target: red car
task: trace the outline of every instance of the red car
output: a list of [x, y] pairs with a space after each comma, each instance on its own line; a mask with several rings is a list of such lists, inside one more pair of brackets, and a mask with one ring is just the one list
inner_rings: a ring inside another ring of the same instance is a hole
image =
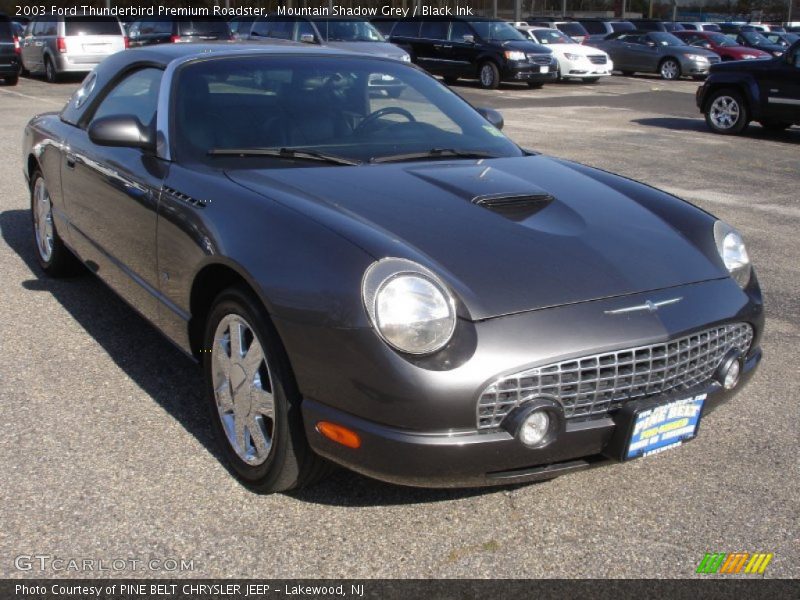
[[671, 33], [691, 45], [701, 47], [712, 51], [718, 54], [723, 61], [761, 59], [771, 58], [770, 54], [764, 51], [738, 44], [734, 39], [722, 33], [705, 31], [677, 31]]

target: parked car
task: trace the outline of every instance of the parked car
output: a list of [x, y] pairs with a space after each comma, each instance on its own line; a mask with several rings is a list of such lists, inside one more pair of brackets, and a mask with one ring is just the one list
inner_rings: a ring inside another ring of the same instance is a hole
[[130, 47], [137, 47], [169, 43], [180, 43], [201, 42], [232, 39], [231, 31], [227, 22], [224, 18], [207, 17], [187, 19], [180, 17], [157, 17], [145, 17], [134, 21], [129, 28]]
[[92, 17], [54, 16], [46, 15], [34, 18], [27, 26], [24, 38], [21, 42], [21, 57], [23, 68], [32, 74], [43, 73], [48, 82], [56, 82], [65, 74], [81, 74], [90, 72], [94, 67], [107, 57], [126, 48], [127, 40], [121, 22], [115, 17]]
[[[602, 457], [629, 460], [673, 449], [694, 438], [707, 413], [739, 391], [756, 371], [764, 322], [762, 296], [742, 238], [734, 228], [678, 198], [612, 173], [522, 150], [498, 129], [503, 120], [494, 110], [479, 111], [420, 69], [399, 61], [307, 45], [184, 44], [135, 49], [107, 58], [60, 112], [34, 117], [23, 132], [23, 167], [31, 192], [32, 238], [39, 264], [47, 275], [64, 275], [78, 258], [202, 367], [209, 415], [223, 454], [238, 477], [258, 492], [278, 492], [310, 484], [328, 470], [326, 459], [378, 479], [418, 486], [482, 486], [541, 480], [587, 467]], [[370, 79], [385, 74], [402, 81], [408, 90], [399, 100], [366, 94]], [[701, 426], [701, 434], [713, 438], [718, 421]], [[223, 76], [236, 77], [236, 85], [216, 85]], [[268, 95], [259, 85], [264, 80], [276, 83]]]
[[621, 20], [591, 19], [580, 19], [578, 22], [586, 29], [588, 34], [584, 39], [582, 43], [588, 43], [601, 40], [612, 34], [617, 33], [631, 31], [635, 31], [636, 27], [629, 21]]
[[258, 18], [257, 16], [239, 16], [231, 19], [228, 23], [232, 38], [237, 40], [242, 39], [247, 39], [253, 24]]
[[14, 31], [11, 19], [5, 14], [0, 13], [0, 78], [3, 78], [5, 84], [12, 86], [17, 84], [20, 71], [20, 64], [19, 53], [20, 51], [19, 40]]
[[719, 55], [722, 61], [733, 60], [746, 60], [771, 58], [773, 56], [766, 52], [745, 46], [739, 44], [728, 36], [721, 33], [709, 32], [687, 31], [675, 32], [674, 35], [690, 45], [701, 47], [714, 52]]
[[751, 121], [758, 121], [766, 130], [781, 131], [794, 124], [800, 124], [800, 42], [796, 42], [784, 55], [766, 60], [733, 62], [714, 66], [709, 77], [698, 89], [696, 97], [697, 105], [705, 117], [708, 127], [714, 132], [724, 134], [738, 134], [743, 132]]
[[775, 43], [770, 42], [763, 34], [756, 31], [742, 31], [735, 35], [735, 41], [741, 45], [746, 46], [767, 52], [777, 57], [781, 56], [786, 50], [785, 46]]
[[699, 31], [716, 32], [720, 32], [721, 30], [719, 25], [715, 23], [703, 22], [681, 22], [680, 24], [684, 30], [691, 31]]
[[762, 35], [772, 44], [776, 44], [784, 47], [785, 48], [790, 46], [800, 39], [800, 34], [781, 32], [769, 32]]
[[389, 40], [407, 51], [414, 62], [431, 73], [442, 76], [448, 84], [453, 84], [460, 78], [477, 78], [483, 88], [496, 89], [502, 81], [526, 83], [529, 87], [539, 88], [546, 82], [555, 80], [557, 76], [558, 62], [550, 49], [525, 39], [523, 35], [506, 22], [498, 19], [473, 17], [467, 18], [454, 17], [401, 20], [392, 28]]
[[[269, 16], [255, 20], [248, 39], [253, 41], [272, 40], [286, 40], [369, 54], [406, 62], [411, 62], [409, 54], [399, 47], [386, 41], [382, 34], [367, 20], [353, 17], [333, 17]], [[369, 86], [371, 92], [384, 93], [391, 97], [398, 97], [403, 91], [405, 87], [400, 80], [387, 77], [373, 78]]]
[[578, 44], [570, 37], [556, 29], [522, 26], [516, 29], [532, 41], [547, 47], [552, 50], [558, 61], [558, 78], [563, 79], [579, 79], [586, 83], [595, 83], [602, 77], [611, 75], [614, 67], [608, 55], [604, 51], [588, 46]]
[[734, 23], [726, 22], [724, 23], [719, 23], [720, 31], [726, 34], [737, 34], [743, 31], [758, 31], [753, 25], [745, 23]]
[[607, 52], [617, 69], [627, 76], [637, 72], [658, 73], [663, 79], [672, 80], [688, 75], [698, 80], [706, 76], [711, 65], [720, 62], [720, 57], [712, 51], [688, 45], [671, 33], [659, 32], [636, 31], [614, 34], [603, 40], [590, 44]]
[[643, 31], [668, 32], [682, 31], [684, 29], [682, 24], [676, 22], [656, 20], [654, 19], [629, 19], [637, 29]]
[[567, 21], [563, 20], [543, 19], [539, 18], [533, 19], [526, 24], [533, 26], [556, 29], [567, 35], [579, 44], [584, 42], [590, 33], [584, 28], [582, 24], [577, 21], [571, 20]]

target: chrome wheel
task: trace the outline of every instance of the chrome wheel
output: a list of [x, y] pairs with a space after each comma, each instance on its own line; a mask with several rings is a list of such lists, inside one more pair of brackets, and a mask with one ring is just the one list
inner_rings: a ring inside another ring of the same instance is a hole
[[494, 71], [491, 65], [485, 64], [481, 69], [480, 74], [480, 78], [481, 84], [485, 87], [491, 87], [494, 82]]
[[217, 409], [227, 440], [240, 459], [252, 466], [263, 464], [269, 456], [272, 448], [275, 431], [275, 407], [271, 374], [263, 348], [252, 326], [241, 315], [229, 314], [221, 320], [216, 329], [211, 350], [211, 364], [212, 382]]
[[54, 231], [53, 227], [52, 204], [43, 178], [39, 177], [35, 183], [33, 194], [33, 209], [34, 229], [37, 248], [42, 260], [46, 263], [51, 260], [53, 252]]
[[669, 80], [677, 79], [680, 75], [680, 66], [673, 60], [667, 60], [662, 64], [661, 69], [661, 74], [664, 79]]
[[709, 109], [709, 117], [714, 126], [722, 130], [726, 130], [735, 126], [739, 120], [741, 115], [741, 109], [738, 102], [730, 96], [720, 95], [712, 103]]

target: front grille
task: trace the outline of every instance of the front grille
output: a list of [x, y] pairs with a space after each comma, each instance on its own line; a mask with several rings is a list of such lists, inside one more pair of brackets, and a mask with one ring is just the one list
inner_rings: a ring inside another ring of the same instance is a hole
[[547, 66], [551, 64], [552, 59], [552, 55], [548, 54], [527, 54], [528, 61], [534, 64], [542, 66]]
[[604, 55], [589, 55], [588, 57], [592, 64], [603, 65], [607, 63], [607, 57]]
[[508, 413], [526, 399], [542, 395], [554, 397], [562, 404], [566, 418], [604, 414], [631, 400], [660, 395], [670, 391], [680, 391], [708, 381], [712, 376], [727, 353], [734, 348], [745, 354], [749, 349], [753, 335], [752, 327], [745, 323], [737, 323], [706, 330], [666, 342], [587, 356], [533, 368], [501, 378], [487, 387], [481, 395], [477, 407], [477, 428], [482, 429], [497, 427]]

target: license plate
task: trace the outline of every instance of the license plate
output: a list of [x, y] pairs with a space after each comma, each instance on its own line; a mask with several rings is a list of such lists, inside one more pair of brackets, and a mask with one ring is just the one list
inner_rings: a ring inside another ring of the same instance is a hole
[[632, 424], [632, 429], [624, 458], [626, 460], [652, 455], [670, 449], [677, 447], [696, 436], [704, 402], [708, 394], [703, 393], [695, 396], [676, 400], [641, 410], [635, 413]]
[[84, 44], [83, 47], [84, 52], [89, 53], [100, 53], [105, 52], [109, 49], [110, 45], [108, 44]]
[[549, 71], [549, 67], [547, 66], [541, 66], [539, 70], [540, 73], [548, 73]]

